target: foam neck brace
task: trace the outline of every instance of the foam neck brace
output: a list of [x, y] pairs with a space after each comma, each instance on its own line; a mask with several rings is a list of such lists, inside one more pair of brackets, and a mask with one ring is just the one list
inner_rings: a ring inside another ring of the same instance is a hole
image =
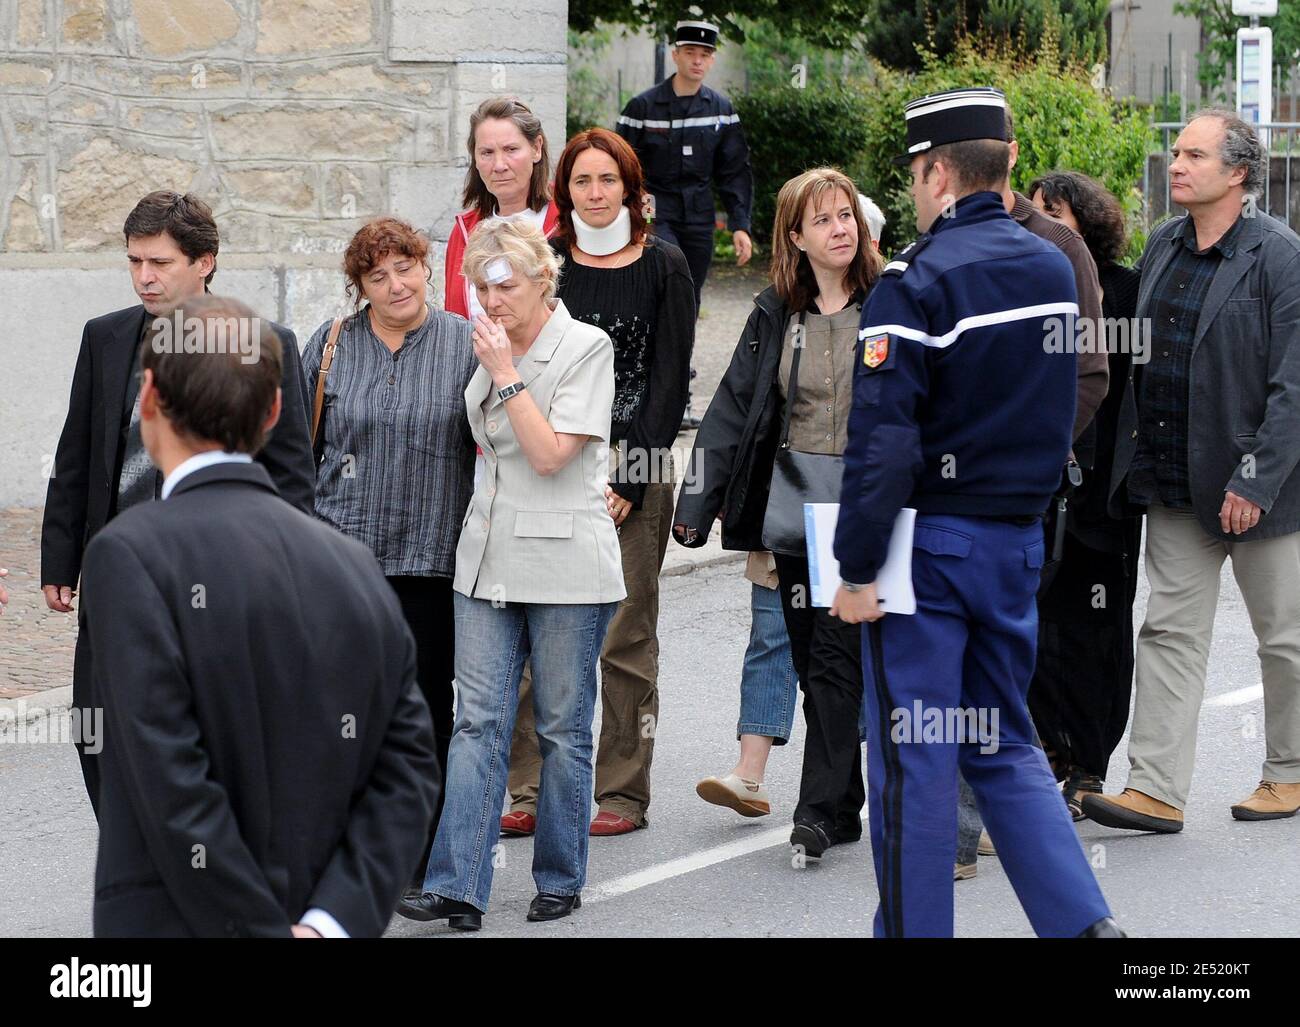
[[594, 256], [604, 256], [617, 253], [631, 242], [630, 216], [627, 206], [622, 205], [615, 219], [608, 226], [597, 228], [587, 225], [574, 210], [570, 215], [574, 227], [579, 250]]

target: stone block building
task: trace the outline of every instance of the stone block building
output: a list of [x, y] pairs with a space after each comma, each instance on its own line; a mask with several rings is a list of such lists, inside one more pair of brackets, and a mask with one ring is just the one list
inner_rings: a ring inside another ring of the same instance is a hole
[[366, 218], [386, 212], [406, 217], [433, 238], [434, 300], [440, 300], [442, 247], [460, 200], [467, 161], [465, 143], [469, 112], [487, 95], [516, 92], [537, 110], [557, 151], [564, 137], [567, 2], [555, 0], [5, 0], [0, 6], [0, 305], [12, 314], [11, 329], [0, 336], [0, 505], [40, 505], [62, 421], [82, 324], [89, 318], [133, 303], [120, 228], [133, 203], [155, 187], [195, 192], [212, 205], [223, 236], [213, 290], [237, 296], [306, 337], [345, 302], [340, 265], [345, 242]]

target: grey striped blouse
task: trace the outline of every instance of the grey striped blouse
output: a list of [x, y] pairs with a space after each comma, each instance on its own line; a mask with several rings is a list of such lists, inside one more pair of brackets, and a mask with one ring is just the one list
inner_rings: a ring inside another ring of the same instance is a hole
[[[463, 393], [478, 364], [472, 348], [470, 323], [459, 316], [431, 308], [424, 325], [409, 334], [395, 354], [372, 331], [367, 309], [345, 321], [326, 382], [323, 457], [317, 473], [315, 508], [318, 517], [373, 550], [386, 575], [453, 577], [460, 529], [473, 489], [475, 449], [468, 423]], [[314, 397], [322, 353], [332, 322], [328, 320], [315, 331], [301, 357], [309, 397]]]

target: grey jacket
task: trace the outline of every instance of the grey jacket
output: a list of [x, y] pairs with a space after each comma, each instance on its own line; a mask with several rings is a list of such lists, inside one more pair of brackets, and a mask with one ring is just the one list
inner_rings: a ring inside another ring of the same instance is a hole
[[[1239, 541], [1276, 537], [1300, 530], [1300, 475], [1294, 472], [1300, 456], [1300, 238], [1283, 223], [1258, 209], [1243, 225], [1233, 257], [1224, 256], [1207, 293], [1194, 338], [1190, 371], [1188, 464], [1194, 512], [1201, 526], [1214, 538]], [[1160, 224], [1152, 233], [1138, 266], [1142, 271], [1136, 317], [1152, 318], [1154, 293], [1176, 250], [1172, 238], [1182, 232], [1187, 215]], [[1136, 378], [1143, 368], [1138, 363], [1129, 377], [1119, 418], [1112, 488], [1112, 513], [1122, 509], [1120, 487], [1137, 448]], [[1241, 535], [1225, 535], [1219, 523], [1219, 512], [1227, 489], [1263, 508], [1260, 524]]]

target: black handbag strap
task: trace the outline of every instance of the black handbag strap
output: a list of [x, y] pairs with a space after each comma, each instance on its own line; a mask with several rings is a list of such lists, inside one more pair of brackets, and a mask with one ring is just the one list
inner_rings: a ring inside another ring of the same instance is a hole
[[798, 375], [801, 353], [806, 344], [803, 328], [805, 320], [806, 312], [800, 310], [795, 331], [794, 350], [791, 364], [790, 375], [784, 412], [780, 447], [783, 451], [789, 448], [789, 436], [791, 415], [797, 390]]

